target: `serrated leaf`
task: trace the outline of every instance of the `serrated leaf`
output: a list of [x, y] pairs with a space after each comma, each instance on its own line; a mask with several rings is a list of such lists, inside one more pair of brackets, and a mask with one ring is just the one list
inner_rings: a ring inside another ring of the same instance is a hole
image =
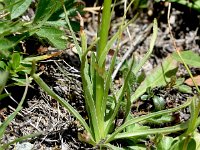
[[157, 66], [154, 70], [153, 69], [149, 76], [147, 74], [147, 77], [145, 79], [136, 90], [134, 94], [131, 96], [131, 100], [132, 102], [136, 100], [143, 94], [147, 91], [145, 90], [150, 87], [151, 89], [155, 87], [164, 86], [170, 81], [170, 78], [168, 78], [164, 76], [167, 71], [168, 73], [168, 71], [176, 68], [177, 66], [177, 62], [174, 60], [173, 60], [171, 56], [169, 56], [163, 61], [162, 65]]
[[30, 5], [32, 1], [33, 0], [21, 0], [21, 2], [16, 3], [13, 7], [11, 13], [11, 19], [14, 19], [20, 16], [27, 10]]
[[58, 29], [54, 27], [50, 27], [44, 26], [46, 27], [43, 27], [36, 32], [37, 35], [43, 38], [48, 39], [49, 42], [54, 46], [59, 49], [65, 49], [66, 47], [66, 39], [64, 39], [62, 38], [66, 36], [65, 35], [64, 31]]
[[[181, 56], [182, 57], [184, 62], [188, 65], [190, 65], [194, 67], [200, 67], [200, 56], [194, 52], [190, 50], [188, 51], [184, 51], [180, 52]], [[176, 60], [182, 63], [182, 61], [177, 52], [176, 52], [172, 54], [172, 57]]]

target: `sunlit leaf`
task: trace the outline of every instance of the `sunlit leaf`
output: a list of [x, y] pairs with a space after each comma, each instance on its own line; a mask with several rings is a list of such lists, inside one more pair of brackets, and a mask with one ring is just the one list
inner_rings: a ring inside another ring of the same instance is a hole
[[12, 56], [12, 63], [11, 61], [13, 69], [17, 69], [15, 68], [19, 67], [20, 63], [20, 54], [18, 53], [13, 53]]
[[67, 42], [65, 38], [64, 40], [65, 34], [65, 32], [61, 30], [54, 27], [48, 27], [46, 26], [41, 28], [40, 27], [39, 31], [36, 32], [37, 35], [43, 38], [48, 39], [49, 42], [54, 46], [59, 49], [65, 49], [66, 47], [66, 42]]
[[168, 136], [164, 136], [160, 135], [163, 137], [160, 137], [159, 143], [157, 145], [157, 149], [160, 150], [169, 150], [172, 144], [173, 140], [173, 138]]
[[165, 99], [164, 101], [163, 97], [154, 96], [153, 99], [153, 101], [155, 109], [155, 110], [159, 111], [157, 110], [163, 110], [165, 107]]
[[138, 99], [141, 95], [145, 93], [147, 88], [152, 88], [161, 86], [165, 86], [170, 80], [170, 78], [169, 77], [165, 77], [165, 73], [176, 68], [177, 66], [177, 62], [174, 60], [173, 60], [171, 56], [169, 56], [163, 61], [162, 65], [157, 66], [150, 74], [151, 75], [147, 75], [147, 76], [143, 82], [140, 85], [134, 93], [131, 98], [131, 100], [132, 102]]
[[21, 0], [21, 1], [15, 4], [12, 8], [11, 15], [11, 19], [14, 19], [20, 16], [27, 10], [30, 5], [32, 1], [33, 0]]
[[[196, 53], [190, 50], [188, 51], [181, 51], [180, 54], [184, 61], [187, 65], [190, 65], [194, 67], [200, 67], [200, 56]], [[174, 52], [176, 53], [173, 53], [172, 57], [176, 60], [182, 63], [182, 61], [178, 54], [179, 53]]]

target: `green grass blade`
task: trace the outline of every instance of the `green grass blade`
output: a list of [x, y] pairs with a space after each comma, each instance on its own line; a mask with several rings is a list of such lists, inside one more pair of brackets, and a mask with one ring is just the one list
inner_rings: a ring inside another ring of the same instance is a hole
[[8, 149], [9, 146], [18, 142], [20, 142], [29, 138], [37, 137], [38, 136], [42, 135], [42, 133], [33, 133], [35, 134], [26, 135], [13, 140], [13, 141], [10, 142], [6, 144], [2, 144], [4, 145], [0, 146], [0, 150], [3, 150]]
[[148, 59], [150, 56], [152, 52], [156, 41], [157, 35], [158, 30], [157, 21], [158, 20], [154, 19], [153, 29], [153, 33], [152, 38], [150, 43], [150, 47], [148, 51], [144, 57], [137, 66], [133, 69], [133, 73], [135, 74], [139, 73], [138, 72], [142, 67]]
[[4, 72], [0, 72], [0, 77], [1, 75], [0, 82], [0, 94], [1, 94], [5, 86], [8, 79], [8, 77], [9, 73], [5, 71]]
[[98, 63], [100, 67], [102, 67], [108, 53], [112, 45], [114, 44], [115, 40], [117, 40], [117, 38], [120, 38], [121, 34], [120, 32], [124, 31], [128, 26], [128, 25], [136, 20], [138, 16], [138, 14], [136, 14], [129, 22], [124, 25], [123, 24], [120, 26], [123, 26], [119, 28], [122, 28], [116, 33], [114, 35], [107, 43], [104, 49], [101, 54], [100, 59], [99, 57], [99, 61]]
[[26, 76], [26, 86], [22, 97], [20, 102], [17, 107], [15, 111], [2, 123], [0, 127], [0, 138], [1, 140], [6, 129], [10, 122], [14, 119], [18, 112], [22, 109], [22, 105], [26, 97], [28, 89], [29, 81], [28, 83], [28, 79]]
[[75, 46], [77, 50], [79, 57], [80, 59], [82, 54], [81, 49], [77, 40], [74, 32], [70, 23], [66, 9], [65, 5], [63, 5], [63, 7], [65, 15], [65, 21], [66, 21], [68, 26], [69, 26], [70, 31], [72, 35], [73, 40], [75, 44]]
[[190, 116], [188, 128], [185, 134], [188, 135], [189, 135], [189, 134], [194, 132], [197, 126], [196, 125], [199, 113], [200, 107], [200, 100], [198, 96], [195, 96], [191, 98], [192, 100], [190, 107]]
[[132, 137], [141, 136], [148, 135], [163, 134], [167, 134], [183, 130], [187, 129], [188, 125], [188, 122], [184, 122], [184, 123], [170, 127], [159, 128], [153, 129], [138, 130], [130, 133], [121, 133], [117, 134], [113, 140], [120, 139], [124, 139]]
[[[85, 121], [82, 117], [77, 111], [77, 110], [74, 109], [67, 101], [63, 99], [54, 92], [53, 91], [39, 76], [40, 75], [38, 75], [34, 73], [31, 74], [33, 75], [31, 75], [37, 84], [48, 94], [53, 98], [56, 100], [63, 106], [72, 114], [78, 119], [88, 133], [92, 135], [91, 133], [92, 133], [89, 127]], [[91, 142], [94, 143], [95, 143], [93, 138], [91, 135], [90, 139], [91, 137]]]
[[192, 99], [188, 99], [187, 102], [186, 102], [182, 105], [178, 106], [178, 107], [166, 110], [156, 112], [148, 114], [148, 115], [138, 117], [130, 120], [126, 122], [121, 126], [117, 129], [116, 130], [116, 131], [111, 134], [106, 141], [106, 143], [108, 143], [114, 139], [116, 135], [126, 128], [127, 127], [132, 124], [139, 123], [137, 122], [143, 121], [147, 119], [159, 116], [166, 114], [168, 114], [176, 111], [186, 107], [191, 104]]
[[118, 96], [117, 97], [117, 104], [115, 108], [114, 109], [113, 115], [111, 117], [106, 127], [105, 132], [107, 134], [109, 132], [110, 128], [111, 127], [114, 120], [119, 110], [121, 103], [122, 99], [125, 94], [126, 89], [127, 89], [130, 76], [130, 75], [132, 72], [132, 68], [134, 64], [134, 58], [131, 63], [130, 68], [128, 72], [123, 85], [121, 89], [120, 88], [120, 92]]
[[98, 119], [97, 117], [95, 105], [94, 100], [92, 94], [94, 94], [90, 92], [92, 92], [92, 84], [89, 77], [88, 72], [88, 67], [85, 66], [88, 65], [87, 60], [86, 62], [86, 57], [88, 56], [84, 55], [82, 56], [81, 73], [82, 81], [84, 92], [85, 100], [87, 109], [89, 109], [88, 112], [89, 117], [91, 117], [90, 120], [91, 118], [91, 123], [93, 130], [93, 131], [95, 138], [96, 141], [100, 140]]

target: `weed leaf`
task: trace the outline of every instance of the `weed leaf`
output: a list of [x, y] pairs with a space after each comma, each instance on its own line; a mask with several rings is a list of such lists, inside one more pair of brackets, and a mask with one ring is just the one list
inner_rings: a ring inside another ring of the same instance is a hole
[[163, 61], [162, 65], [160, 65], [153, 70], [152, 69], [151, 75], [146, 77], [145, 79], [140, 85], [132, 96], [131, 99], [132, 102], [138, 99], [141, 95], [145, 93], [147, 88], [149, 87], [153, 88], [159, 86], [164, 86], [169, 82], [170, 78], [166, 77], [165, 74], [167, 72], [176, 68], [177, 66], [176, 60], [175, 62], [170, 55]]
[[49, 42], [54, 46], [59, 49], [65, 49], [66, 45], [66, 39], [64, 39], [65, 35], [64, 31], [62, 31], [54, 27], [50, 27], [44, 26], [46, 27], [43, 27], [38, 31], [35, 33], [39, 36], [43, 38], [48, 39]]
[[42, 21], [43, 22], [47, 21], [54, 12], [58, 7], [60, 3], [60, 1], [48, 0], [39, 0], [36, 12], [35, 17], [33, 22], [36, 23], [37, 23]]
[[32, 1], [33, 0], [21, 0], [21, 2], [16, 3], [12, 8], [11, 15], [11, 19], [14, 19], [20, 16], [27, 10], [30, 5]]
[[[190, 50], [188, 51], [184, 51], [180, 52], [181, 56], [186, 64], [189, 65], [193, 66], [194, 67], [200, 67], [200, 56], [194, 52]], [[182, 63], [182, 61], [178, 54], [179, 53], [174, 52], [176, 53], [173, 53], [172, 57], [176, 60]]]

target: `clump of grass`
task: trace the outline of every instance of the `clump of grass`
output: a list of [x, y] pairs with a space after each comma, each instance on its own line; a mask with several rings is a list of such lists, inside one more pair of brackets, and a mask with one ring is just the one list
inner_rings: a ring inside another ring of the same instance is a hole
[[[63, 4], [63, 8], [65, 12], [65, 19], [69, 27], [81, 61], [81, 75], [87, 114], [88, 114], [89, 122], [87, 123], [81, 115], [65, 100], [59, 96], [40, 78], [38, 74], [35, 74], [35, 67], [36, 69], [35, 60], [33, 63], [32, 77], [41, 88], [60, 103], [74, 115], [85, 129], [84, 133], [79, 135], [79, 139], [94, 146], [104, 147], [108, 147], [112, 149], [118, 148], [109, 143], [118, 139], [129, 139], [136, 142], [136, 137], [143, 137], [156, 134], [166, 134], [179, 131], [184, 130], [188, 127], [188, 122], [183, 123], [170, 127], [151, 129], [149, 127], [137, 126], [139, 122], [146, 121], [149, 119], [172, 113], [190, 105], [192, 99], [190, 99], [182, 105], [176, 108], [154, 112], [140, 117], [132, 118], [130, 114], [131, 103], [137, 99], [145, 90], [150, 85], [154, 85], [152, 86], [160, 85], [159, 80], [165, 83], [165, 79], [163, 79], [163, 70], [160, 70], [152, 75], [154, 78], [159, 77], [156, 81], [152, 83], [148, 81], [150, 79], [145, 80], [143, 85], [137, 89], [144, 88], [136, 93], [131, 93], [130, 79], [132, 73], [137, 74], [138, 72], [151, 55], [157, 36], [157, 22], [155, 18], [153, 25], [153, 33], [149, 49], [144, 58], [133, 69], [134, 63], [134, 59], [132, 59], [128, 70], [124, 79], [124, 82], [122, 86], [118, 91], [109, 93], [110, 89], [112, 89], [112, 73], [115, 66], [117, 54], [119, 51], [119, 45], [121, 37], [123, 31], [135, 18], [127, 23], [125, 20], [126, 13], [133, 2], [133, 0], [129, 5], [124, 15], [124, 17], [118, 32], [108, 41], [108, 36], [112, 11], [111, 6], [111, 0], [105, 0], [103, 4], [103, 12], [97, 38], [88, 48], [87, 45], [87, 38], [84, 31], [83, 21], [81, 24], [80, 34], [81, 40], [81, 45], [78, 44], [74, 31], [72, 29], [65, 6]], [[109, 49], [117, 39], [118, 46], [112, 58], [109, 70], [105, 70], [105, 62]], [[125, 113], [122, 124], [118, 127], [114, 125], [118, 117], [118, 113], [121, 107], [124, 107]], [[97, 54], [91, 51], [91, 57], [90, 64], [87, 56], [88, 53], [95, 44], [97, 44]], [[164, 69], [169, 67], [170, 59], [165, 60]]]

